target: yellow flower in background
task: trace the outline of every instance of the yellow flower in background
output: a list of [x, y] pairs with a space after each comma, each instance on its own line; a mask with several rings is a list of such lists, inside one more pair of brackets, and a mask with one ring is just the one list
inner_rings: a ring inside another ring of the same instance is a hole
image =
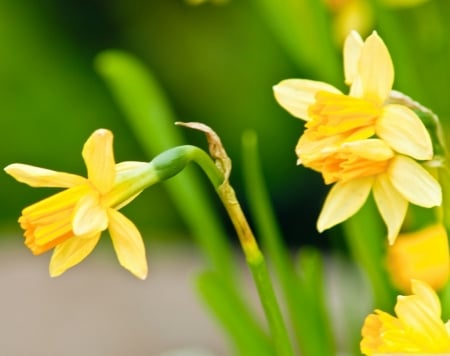
[[323, 154], [322, 160], [316, 159], [316, 163], [320, 161], [321, 166], [314, 167], [321, 171], [327, 183], [337, 182], [329, 192], [326, 198], [317, 222], [317, 230], [321, 232], [344, 221], [356, 213], [363, 205], [372, 191], [378, 209], [387, 226], [389, 243], [394, 243], [404, 220], [409, 202], [426, 208], [440, 205], [442, 200], [442, 193], [439, 183], [419, 164], [414, 160], [406, 156], [396, 154], [385, 142], [379, 139], [367, 139], [343, 144], [340, 148], [331, 153]]
[[325, 2], [331, 14], [332, 20], [332, 27], [334, 36], [337, 43], [341, 44], [345, 39], [347, 35], [350, 31], [355, 30], [362, 34], [368, 34], [373, 27], [373, 12], [370, 4], [368, 0], [326, 0]]
[[134, 224], [118, 211], [118, 210], [141, 192], [136, 186], [139, 175], [148, 164], [141, 162], [123, 162], [116, 165], [113, 152], [113, 134], [109, 131], [102, 128], [93, 133], [85, 143], [82, 153], [87, 169], [87, 178], [72, 174], [59, 172], [23, 164], [12, 164], [6, 167], [5, 171], [19, 181], [34, 187], [54, 187], [66, 189], [28, 207], [23, 210], [19, 222], [24, 231], [26, 245], [36, 256], [54, 248], [49, 268], [51, 276], [57, 276], [79, 263], [90, 254], [98, 242], [102, 231], [108, 229], [120, 264], [138, 278], [145, 279], [147, 274], [147, 264], [144, 245], [140, 234]]
[[327, 83], [303, 79], [292, 79], [284, 80], [274, 87], [275, 96], [280, 105], [293, 115], [306, 121], [305, 129], [296, 146], [298, 163], [321, 173], [326, 184], [335, 183], [327, 197], [317, 223], [317, 228], [321, 232], [349, 218], [360, 209], [372, 190], [378, 208], [388, 228], [388, 239], [392, 244], [400, 230], [409, 202], [427, 208], [440, 205], [442, 198], [440, 185], [416, 160], [429, 160], [434, 155], [430, 136], [421, 120], [413, 111], [404, 105], [387, 103], [394, 79], [394, 70], [388, 50], [376, 31], [363, 42], [359, 34], [353, 31], [348, 35], [344, 47], [344, 68], [346, 83], [351, 87], [348, 96]]
[[410, 292], [410, 279], [416, 279], [421, 280], [425, 282], [435, 290], [441, 289], [447, 282], [449, 278], [450, 266], [447, 235], [444, 227], [440, 224], [436, 224], [411, 233], [403, 233], [399, 235], [394, 245], [388, 247], [387, 254], [387, 268], [395, 286], [404, 292]]
[[365, 355], [396, 353], [446, 354], [450, 354], [450, 322], [444, 323], [441, 319], [441, 307], [439, 299], [434, 290], [425, 283], [418, 280], [412, 280], [412, 295], [404, 296], [398, 296], [395, 311], [396, 317], [385, 312], [378, 310], [366, 317], [362, 330], [362, 340], [360, 344], [361, 352]]
[[[374, 14], [369, 0], [326, 0], [325, 3], [330, 11], [332, 16], [333, 28], [333, 32], [338, 43], [342, 43], [349, 31], [354, 30], [358, 31], [359, 33], [366, 34], [373, 28], [374, 20]], [[393, 8], [405, 8], [418, 6], [430, 0], [384, 0], [379, 3], [383, 6]]]

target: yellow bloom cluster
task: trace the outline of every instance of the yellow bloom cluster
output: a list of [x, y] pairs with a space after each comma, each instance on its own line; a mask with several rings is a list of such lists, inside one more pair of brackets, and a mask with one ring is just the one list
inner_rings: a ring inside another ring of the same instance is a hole
[[5, 171], [19, 181], [34, 187], [53, 187], [66, 189], [28, 207], [23, 210], [19, 222], [24, 231], [26, 246], [36, 255], [54, 248], [49, 268], [51, 276], [58, 276], [84, 259], [90, 254], [98, 242], [102, 231], [108, 229], [120, 264], [140, 279], [145, 279], [147, 274], [147, 264], [144, 245], [140, 233], [133, 223], [122, 214], [118, 210], [132, 200], [142, 191], [141, 178], [148, 167], [148, 163], [140, 162], [129, 162], [115, 163], [112, 144], [113, 136], [109, 130], [99, 129], [92, 134], [84, 145], [82, 155], [86, 164], [88, 178], [72, 174], [55, 171], [23, 164], [12, 164], [6, 167]]
[[424, 282], [412, 280], [412, 295], [398, 297], [395, 309], [396, 317], [380, 310], [377, 310], [366, 318], [362, 331], [361, 351], [364, 355], [387, 354], [421, 354], [425, 355], [436, 354], [448, 355], [450, 351], [450, 322], [444, 323], [441, 319], [441, 307], [439, 299], [434, 290]]
[[274, 87], [274, 93], [279, 104], [294, 116], [306, 121], [305, 130], [296, 147], [298, 163], [321, 173], [326, 184], [335, 183], [327, 197], [317, 223], [317, 228], [321, 232], [349, 218], [360, 209], [372, 190], [379, 211], [387, 226], [389, 243], [393, 243], [401, 228], [409, 202], [427, 208], [441, 205], [442, 195], [440, 184], [416, 161], [430, 160], [434, 155], [430, 136], [421, 120], [411, 109], [404, 105], [388, 103], [394, 79], [394, 69], [389, 52], [381, 38], [374, 31], [364, 42], [357, 32], [353, 31], [347, 36], [344, 46], [344, 63], [345, 83], [350, 86], [349, 95], [344, 94], [336, 88], [324, 82], [301, 79], [284, 80]]

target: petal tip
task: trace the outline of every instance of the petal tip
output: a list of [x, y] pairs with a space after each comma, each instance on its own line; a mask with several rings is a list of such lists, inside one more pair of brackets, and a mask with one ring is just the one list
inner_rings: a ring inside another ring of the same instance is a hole
[[50, 264], [49, 270], [49, 274], [51, 278], [56, 278], [62, 275], [65, 271], [64, 269], [59, 268], [55, 268], [51, 265]]
[[146, 280], [146, 279], [148, 275], [147, 270], [143, 271], [137, 273], [133, 273], [138, 279], [142, 280]]
[[393, 246], [396, 240], [398, 235], [396, 234], [388, 234], [388, 236], [387, 237], [389, 246]]

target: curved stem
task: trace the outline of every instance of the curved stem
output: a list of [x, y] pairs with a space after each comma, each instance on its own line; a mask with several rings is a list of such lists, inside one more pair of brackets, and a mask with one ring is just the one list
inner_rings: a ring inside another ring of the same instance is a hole
[[176, 147], [164, 152], [151, 161], [161, 180], [170, 178], [182, 170], [191, 161], [195, 162], [206, 174], [213, 185], [221, 200], [233, 224], [236, 231], [257, 288], [259, 296], [270, 328], [272, 333], [276, 354], [282, 356], [294, 355], [292, 349], [287, 332], [264, 259], [251, 229], [243, 212], [233, 189], [222, 172], [216, 165], [207, 153], [195, 146], [186, 145]]

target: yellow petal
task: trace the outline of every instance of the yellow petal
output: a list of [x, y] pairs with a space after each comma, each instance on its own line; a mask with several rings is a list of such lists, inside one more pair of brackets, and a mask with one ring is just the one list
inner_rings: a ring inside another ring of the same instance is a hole
[[273, 87], [275, 97], [279, 104], [295, 117], [308, 121], [311, 119], [308, 114], [308, 107], [315, 102], [315, 96], [319, 91], [323, 91], [337, 94], [341, 93], [339, 90], [327, 83], [317, 81], [302, 79], [288, 79], [282, 81]]
[[124, 174], [128, 173], [128, 172], [147, 167], [149, 163], [148, 162], [132, 161], [125, 161], [118, 163], [115, 165], [116, 175]]
[[436, 314], [434, 302], [432, 294], [436, 293], [431, 290], [426, 299], [422, 299], [423, 296], [414, 295], [406, 296], [399, 296], [395, 307], [395, 311], [400, 321], [404, 323], [414, 337], [413, 343], [418, 346], [419, 351], [426, 351], [430, 353], [435, 353], [438, 351], [449, 351], [450, 339], [443, 322], [440, 318], [440, 313]]
[[72, 222], [73, 231], [76, 236], [79, 236], [89, 234], [98, 233], [106, 229], [108, 225], [108, 217], [105, 208], [101, 206], [98, 195], [93, 192], [87, 194], [82, 197], [77, 204], [74, 210], [74, 214]]
[[120, 264], [138, 278], [143, 279], [147, 278], [147, 263], [144, 243], [140, 234], [136, 226], [121, 213], [113, 209], [108, 209], [109, 222], [109, 230], [115, 251]]
[[345, 82], [347, 85], [351, 85], [358, 74], [358, 66], [364, 42], [358, 32], [352, 30], [345, 39], [343, 52], [344, 54], [344, 64]]
[[408, 205], [408, 201], [401, 195], [391, 183], [387, 174], [381, 174], [376, 177], [373, 189], [374, 198], [379, 211], [388, 228], [388, 240], [390, 244], [393, 244], [399, 232], [405, 217]]
[[414, 112], [404, 105], [385, 105], [382, 114], [377, 122], [376, 133], [379, 137], [383, 139], [396, 151], [419, 160], [427, 160], [432, 158], [433, 154], [433, 149], [430, 135], [422, 122]]
[[50, 170], [29, 165], [15, 163], [4, 168], [5, 172], [13, 177], [18, 181], [33, 187], [44, 187], [67, 188], [82, 184], [86, 182], [86, 179], [80, 176], [72, 174]]
[[359, 74], [363, 91], [364, 99], [373, 100], [381, 105], [387, 98], [392, 88], [394, 77], [394, 70], [391, 58], [387, 48], [382, 40], [375, 31], [366, 40], [362, 49], [359, 67]]
[[440, 318], [441, 312], [441, 306], [440, 301], [435, 291], [427, 284], [419, 280], [413, 279], [411, 282], [411, 286], [412, 292], [416, 295], [422, 300], [424, 304], [428, 306], [433, 314], [438, 318]]
[[361, 140], [350, 142], [345, 143], [341, 146], [343, 151], [352, 153], [362, 158], [375, 161], [382, 161], [387, 160], [393, 157], [394, 153], [390, 147], [382, 140], [378, 139], [364, 139], [366, 140]]
[[113, 187], [115, 176], [115, 163], [113, 151], [113, 136], [110, 131], [103, 129], [99, 129], [94, 132], [85, 143], [82, 154], [87, 168], [88, 178], [96, 188], [99, 191], [103, 194], [109, 191]]
[[53, 253], [50, 264], [49, 269], [51, 277], [56, 277], [60, 275], [70, 268], [76, 265], [86, 258], [90, 254], [97, 244], [100, 237], [100, 233], [92, 235], [91, 237], [74, 237], [62, 243], [56, 247]]
[[428, 208], [441, 205], [442, 199], [442, 192], [439, 184], [422, 166], [412, 159], [404, 156], [398, 156], [393, 159], [388, 170], [389, 177], [393, 185], [403, 197], [413, 204]]
[[342, 222], [354, 215], [362, 206], [367, 199], [373, 183], [373, 177], [364, 177], [351, 180], [347, 182], [338, 182], [333, 186], [327, 196], [323, 207], [317, 222], [317, 228], [319, 232], [321, 232]]

